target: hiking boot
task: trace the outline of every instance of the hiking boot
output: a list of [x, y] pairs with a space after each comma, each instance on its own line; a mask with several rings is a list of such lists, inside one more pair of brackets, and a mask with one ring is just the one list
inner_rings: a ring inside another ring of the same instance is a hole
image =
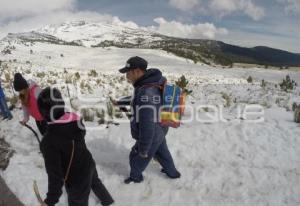
[[143, 181], [143, 179], [139, 180], [136, 180], [130, 177], [128, 177], [128, 178], [124, 180], [125, 185], [126, 184], [130, 184], [131, 182], [135, 183], [139, 183]]
[[161, 172], [166, 174], [169, 178], [174, 179], [180, 178], [181, 176], [181, 175], [177, 170], [175, 175], [170, 175], [165, 171], [166, 170], [162, 168], [161, 171]]

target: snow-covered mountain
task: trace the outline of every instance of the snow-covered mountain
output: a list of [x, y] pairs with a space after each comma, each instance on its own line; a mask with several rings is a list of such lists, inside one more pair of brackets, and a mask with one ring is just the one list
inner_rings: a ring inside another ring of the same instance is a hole
[[48, 25], [44, 27], [27, 33], [10, 34], [1, 42], [18, 43], [26, 44], [36, 42], [44, 42], [54, 44], [91, 47], [106, 47], [133, 48], [154, 49], [163, 50], [184, 58], [192, 60], [196, 63], [199, 62], [216, 65], [231, 66], [235, 63], [245, 63], [265, 65], [266, 67], [271, 66], [285, 67], [292, 66], [300, 66], [300, 55], [277, 49], [269, 48], [260, 46], [260, 47], [247, 48], [236, 46], [213, 40], [191, 39], [184, 39], [167, 36], [153, 32], [147, 28], [143, 28], [132, 25], [123, 24], [119, 22], [99, 22], [73, 21], [55, 25]]
[[36, 31], [43, 34], [49, 34], [65, 41], [72, 41], [81, 42], [85, 46], [89, 46], [96, 45], [104, 41], [110, 41], [126, 43], [132, 43], [136, 44], [142, 41], [147, 42], [151, 42], [157, 40], [161, 40], [158, 34], [156, 34], [145, 29], [140, 29], [127, 27], [123, 25], [101, 22], [94, 23], [81, 21], [74, 22], [64, 23], [60, 25], [49, 25]]
[[74, 21], [72, 22], [68, 22], [56, 25], [48, 25], [39, 29], [27, 33], [9, 34], [3, 41], [16, 41], [20, 40], [37, 41], [52, 41], [54, 44], [56, 40], [58, 44], [65, 44], [72, 43], [76, 45], [80, 45], [88, 47], [97, 45], [105, 41], [111, 41], [125, 44], [128, 43], [135, 44], [148, 43], [159, 40], [163, 40], [161, 36], [146, 29], [134, 28], [118, 24], [103, 22], [98, 22]]

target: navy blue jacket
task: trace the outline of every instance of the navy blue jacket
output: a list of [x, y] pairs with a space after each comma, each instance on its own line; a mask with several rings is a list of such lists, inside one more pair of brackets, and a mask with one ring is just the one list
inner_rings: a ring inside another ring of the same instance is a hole
[[162, 75], [161, 71], [157, 69], [148, 69], [144, 75], [134, 83], [134, 97], [132, 101], [132, 107], [133, 115], [131, 121], [131, 133], [133, 138], [137, 140], [138, 144], [138, 149], [141, 154], [148, 154], [149, 151], [153, 143], [157, 142], [162, 141], [168, 131], [168, 127], [161, 126], [159, 122], [159, 109], [162, 104], [162, 91], [159, 85], [163, 85], [166, 80]]
[[1, 79], [0, 82], [0, 98], [5, 98], [5, 96], [3, 90], [1, 86]]

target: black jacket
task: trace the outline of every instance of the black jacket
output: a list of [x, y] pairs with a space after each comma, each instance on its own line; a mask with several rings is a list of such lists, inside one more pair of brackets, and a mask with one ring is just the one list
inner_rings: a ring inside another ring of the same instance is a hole
[[46, 170], [48, 175], [48, 192], [45, 201], [49, 206], [55, 205], [58, 201], [62, 193], [62, 188], [64, 184], [64, 180], [71, 157], [72, 149], [72, 141], [73, 139], [75, 144], [74, 150], [74, 154], [68, 178], [66, 182], [66, 186], [70, 185], [79, 184], [84, 178], [88, 176], [90, 169], [95, 166], [95, 163], [90, 152], [89, 151], [86, 146], [84, 138], [86, 133], [84, 126], [81, 121], [73, 121], [65, 123], [57, 123], [48, 125], [46, 133], [41, 143], [41, 150], [44, 158]]

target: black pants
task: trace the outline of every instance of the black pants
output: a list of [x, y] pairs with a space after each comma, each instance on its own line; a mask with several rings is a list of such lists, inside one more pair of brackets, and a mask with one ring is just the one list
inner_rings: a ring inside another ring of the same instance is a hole
[[37, 128], [38, 128], [41, 135], [43, 136], [45, 134], [47, 127], [47, 122], [43, 120], [41, 121], [36, 121]]
[[111, 205], [114, 201], [109, 193], [99, 178], [98, 174], [96, 169], [94, 165], [93, 170], [92, 168], [88, 177], [82, 180], [80, 185], [66, 185], [66, 190], [68, 194], [68, 205], [71, 206], [88, 206], [89, 195], [91, 190], [92, 188], [92, 190], [99, 199], [100, 200], [102, 205], [107, 205], [105, 206]]

